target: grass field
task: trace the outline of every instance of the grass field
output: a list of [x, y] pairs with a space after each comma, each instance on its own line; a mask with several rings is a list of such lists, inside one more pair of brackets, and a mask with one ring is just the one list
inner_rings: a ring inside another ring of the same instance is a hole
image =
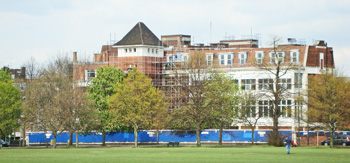
[[295, 163], [312, 162], [322, 163], [325, 162], [350, 162], [350, 147], [337, 147], [333, 149], [324, 146], [316, 147], [299, 147], [291, 149], [291, 154], [287, 155], [284, 147], [256, 146], [227, 146], [221, 147], [215, 146], [193, 147], [153, 147], [146, 146], [138, 148], [126, 147], [87, 148], [65, 148], [61, 147], [57, 149], [50, 149], [42, 148], [38, 149], [22, 148], [6, 148], [0, 149], [0, 163], [9, 162], [137, 162], [141, 163], [146, 162], [255, 162], [253, 163], [262, 162], [266, 163], [271, 162], [291, 162]]

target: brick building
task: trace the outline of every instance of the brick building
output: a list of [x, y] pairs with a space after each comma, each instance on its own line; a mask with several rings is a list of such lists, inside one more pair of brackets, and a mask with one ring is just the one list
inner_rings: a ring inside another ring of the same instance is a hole
[[[260, 93], [266, 91], [266, 86], [272, 82], [271, 74], [259, 68], [259, 65], [263, 65], [274, 66], [275, 60], [282, 60], [283, 66], [294, 65], [281, 79], [279, 83], [285, 87], [291, 95], [281, 101], [280, 110], [284, 111], [279, 120], [279, 125], [282, 129], [286, 129], [295, 131], [299, 125], [305, 127], [306, 123], [299, 123], [298, 119], [306, 119], [305, 112], [307, 109], [307, 105], [296, 101], [294, 96], [306, 90], [308, 81], [308, 76], [318, 74], [327, 68], [334, 68], [334, 60], [332, 47], [328, 47], [325, 41], [317, 41], [312, 45], [297, 44], [292, 42], [274, 47], [259, 47], [258, 40], [253, 39], [237, 40], [223, 40], [218, 43], [211, 43], [210, 45], [198, 44], [195, 45], [191, 44], [191, 35], [181, 35], [183, 34], [162, 36], [160, 41], [144, 23], [139, 22], [118, 42], [113, 45], [106, 45], [102, 46], [101, 54], [94, 54], [94, 61], [89, 63], [81, 63], [77, 62], [77, 54], [73, 53], [74, 69], [74, 80], [78, 82], [80, 86], [87, 87], [92, 79], [95, 75], [96, 70], [99, 66], [112, 65], [122, 69], [126, 74], [131, 67], [135, 67], [153, 79], [154, 85], [162, 89], [170, 100], [173, 108], [176, 108], [176, 101], [177, 91], [175, 86], [175, 82], [172, 78], [173, 69], [170, 66], [187, 61], [192, 52], [199, 51], [206, 54], [206, 58], [207, 64], [217, 64], [219, 69], [223, 70], [228, 74], [234, 77], [242, 91], [250, 91], [254, 93]], [[258, 123], [258, 129], [269, 129], [272, 125], [272, 120], [269, 112], [270, 102], [266, 99], [259, 99], [256, 104], [256, 115], [262, 116]], [[239, 123], [234, 125], [240, 129], [245, 129], [245, 123]]]

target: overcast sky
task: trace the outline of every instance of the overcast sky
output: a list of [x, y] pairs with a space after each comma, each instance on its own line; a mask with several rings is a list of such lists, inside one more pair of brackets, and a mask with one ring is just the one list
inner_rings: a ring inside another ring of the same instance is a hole
[[58, 55], [67, 55], [71, 56], [73, 51], [77, 51], [79, 56], [90, 57], [101, 50], [101, 46], [114, 39], [119, 40], [138, 22], [143, 22], [158, 36], [172, 34], [184, 34], [191, 35], [194, 43], [201, 43], [218, 42], [228, 37], [239, 39], [245, 35], [260, 34], [261, 46], [267, 47], [272, 35], [280, 36], [285, 40], [289, 38], [294, 38], [311, 46], [315, 40], [325, 40], [329, 47], [333, 47], [336, 67], [342, 70], [346, 75], [350, 77], [350, 67], [348, 63], [350, 59], [350, 0], [213, 0], [174, 0], [170, 1], [160, 0], [50, 0], [0, 0], [0, 66], [9, 66], [17, 69], [33, 56], [38, 62], [43, 63]]

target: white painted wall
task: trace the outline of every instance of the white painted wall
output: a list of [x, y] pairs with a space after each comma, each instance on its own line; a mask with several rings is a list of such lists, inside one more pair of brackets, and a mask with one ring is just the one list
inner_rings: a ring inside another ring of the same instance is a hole
[[[163, 57], [164, 53], [164, 48], [160, 46], [155, 46], [137, 45], [132, 45], [128, 46], [115, 46], [113, 47], [118, 48], [118, 57], [136, 57], [140, 56], [153, 57]], [[135, 53], [134, 48], [136, 48], [136, 52]], [[127, 52], [124, 50], [127, 49]], [[131, 48], [131, 52], [130, 50]]]

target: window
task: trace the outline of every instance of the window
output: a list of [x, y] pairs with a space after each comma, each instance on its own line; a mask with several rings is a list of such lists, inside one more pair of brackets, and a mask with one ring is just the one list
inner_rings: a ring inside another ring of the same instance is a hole
[[295, 119], [299, 119], [297, 118], [303, 119], [303, 113], [302, 102], [301, 101], [297, 101], [296, 99], [295, 104], [295, 112], [294, 113]]
[[279, 108], [279, 112], [281, 115], [281, 117], [291, 117], [291, 100], [281, 100], [280, 103]]
[[207, 54], [206, 56], [207, 66], [212, 66], [213, 62], [213, 54]]
[[254, 79], [242, 79], [241, 82], [241, 86], [242, 90], [255, 90], [256, 88], [256, 80]]
[[242, 110], [245, 115], [241, 115], [247, 117], [256, 117], [256, 103], [253, 99], [252, 101], [247, 101], [249, 102], [242, 103], [242, 108], [240, 108], [245, 110]]
[[265, 53], [260, 51], [259, 53], [258, 51], [256, 52], [255, 53], [256, 64], [262, 64], [263, 62], [264, 54]]
[[158, 54], [158, 49], [156, 49], [156, 54]]
[[218, 61], [219, 65], [232, 65], [233, 61], [233, 53], [219, 53], [218, 56]]
[[92, 80], [95, 76], [95, 70], [86, 70], [85, 75], [85, 80]]
[[232, 62], [233, 58], [233, 53], [231, 53], [227, 55], [227, 65], [232, 65], [233, 61]]
[[241, 65], [245, 65], [247, 62], [247, 52], [239, 52], [239, 64]]
[[188, 58], [187, 56], [183, 56], [183, 61], [186, 62], [187, 62]]
[[126, 49], [125, 47], [125, 53], [129, 52], [128, 51], [127, 47]]
[[278, 83], [282, 89], [291, 89], [291, 79], [289, 78], [287, 79], [279, 79]]
[[259, 117], [269, 117], [269, 116], [271, 117], [273, 113], [273, 109], [271, 108], [274, 108], [270, 105], [272, 105], [272, 102], [270, 102], [267, 100], [263, 100], [258, 102], [259, 106], [258, 109], [259, 107]]
[[258, 82], [258, 89], [261, 90], [268, 90], [273, 88], [273, 79], [259, 79]]
[[154, 49], [152, 49], [152, 53], [154, 53]]
[[322, 71], [324, 68], [324, 53], [320, 53], [320, 58], [319, 56], [320, 60], [320, 63], [319, 64], [321, 65], [319, 66]]
[[269, 56], [270, 58], [270, 64], [279, 64], [277, 63], [281, 64], [284, 64], [285, 56], [285, 52], [276, 52], [278, 53], [274, 52], [270, 52]]
[[219, 54], [219, 65], [224, 65], [225, 63], [225, 55], [223, 54]]
[[148, 53], [150, 53], [150, 48], [148, 48]]
[[289, 62], [298, 64], [299, 63], [299, 59], [300, 51], [298, 50], [292, 50], [290, 51], [290, 55], [291, 61]]
[[136, 52], [136, 48], [134, 48], [134, 52]]
[[129, 52], [131, 53], [132, 52], [132, 48], [129, 48]]
[[304, 74], [300, 73], [295, 73], [294, 78], [294, 84], [295, 88], [302, 88], [302, 75]]
[[174, 62], [174, 57], [173, 56], [169, 56], [168, 61], [169, 62]]

